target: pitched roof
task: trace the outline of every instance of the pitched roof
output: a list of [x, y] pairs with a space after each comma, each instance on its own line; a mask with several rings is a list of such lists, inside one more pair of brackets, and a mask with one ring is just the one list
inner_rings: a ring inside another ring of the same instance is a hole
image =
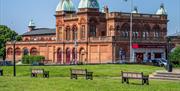
[[32, 31], [27, 32], [23, 34], [22, 35], [22, 36], [26, 36], [39, 35], [55, 35], [56, 33], [56, 29], [44, 28], [35, 28], [37, 29], [33, 29]]

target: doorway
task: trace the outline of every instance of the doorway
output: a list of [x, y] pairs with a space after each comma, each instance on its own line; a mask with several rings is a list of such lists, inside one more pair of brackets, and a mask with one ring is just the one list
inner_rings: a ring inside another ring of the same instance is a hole
[[61, 49], [58, 49], [57, 52], [57, 63], [60, 64], [61, 64], [62, 60], [62, 53]]
[[142, 63], [144, 58], [143, 55], [143, 53], [136, 53], [136, 62], [138, 63]]
[[69, 47], [66, 51], [66, 64], [70, 64], [70, 59], [71, 53]]

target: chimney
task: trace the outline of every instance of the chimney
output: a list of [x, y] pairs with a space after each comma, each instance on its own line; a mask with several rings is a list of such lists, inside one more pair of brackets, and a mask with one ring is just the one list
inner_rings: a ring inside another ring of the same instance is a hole
[[33, 31], [35, 28], [36, 27], [34, 22], [33, 21], [32, 19], [29, 23], [28, 28], [29, 28], [28, 31]]

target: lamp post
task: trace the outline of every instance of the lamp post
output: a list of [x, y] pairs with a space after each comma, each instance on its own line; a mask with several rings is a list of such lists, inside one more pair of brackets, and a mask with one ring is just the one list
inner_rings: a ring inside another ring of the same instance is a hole
[[132, 31], [133, 27], [132, 29], [133, 25], [133, 12], [132, 14], [133, 8], [133, 0], [130, 0], [131, 7], [130, 5], [131, 9], [130, 16], [130, 62], [134, 62], [134, 59], [132, 51], [132, 33], [133, 29]]
[[168, 72], [172, 72], [172, 64], [170, 64], [169, 57], [168, 56], [170, 51], [170, 47], [171, 43], [170, 45], [171, 39], [170, 37], [167, 37], [167, 55], [166, 53], [167, 59], [167, 65], [166, 69]]
[[77, 31], [75, 29], [75, 36], [74, 43], [75, 51], [74, 49], [75, 52], [74, 56], [75, 60], [74, 58], [74, 63], [77, 64]]
[[[134, 62], [134, 59], [132, 51], [132, 33], [133, 29], [132, 31], [133, 27], [133, 12], [132, 14], [133, 8], [133, 0], [130, 0], [130, 6], [131, 10], [130, 15], [130, 34], [129, 35], [130, 39], [129, 43], [130, 41], [129, 45], [130, 43], [129, 49], [130, 47], [130, 58], [129, 56], [130, 62]], [[123, 0], [127, 2], [129, 0]]]
[[16, 52], [15, 48], [16, 40], [14, 38], [13, 45], [13, 62], [14, 60], [13, 68], [14, 78], [16, 75], [16, 61], [15, 63], [16, 60], [15, 53], [16, 55], [15, 50]]

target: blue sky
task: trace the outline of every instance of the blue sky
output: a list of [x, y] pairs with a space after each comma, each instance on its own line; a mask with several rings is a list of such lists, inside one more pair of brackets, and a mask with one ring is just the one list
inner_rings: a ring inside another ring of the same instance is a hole
[[[33, 19], [37, 27], [44, 27], [51, 28], [55, 28], [55, 18], [54, 16], [56, 7], [58, 4], [60, 0], [0, 0], [0, 24], [2, 25], [6, 25], [14, 30], [20, 34], [21, 34], [27, 31], [27, 27], [30, 20]], [[134, 6], [137, 6], [140, 13], [147, 13], [154, 14], [159, 8], [161, 3], [164, 3], [166, 9], [168, 14], [168, 19], [170, 20], [168, 24], [168, 34], [170, 34], [175, 33], [178, 29], [180, 32], [180, 0], [133, 0]], [[110, 9], [110, 11], [115, 11], [130, 12], [130, 3], [128, 2], [123, 2], [123, 0], [99, 0], [100, 5], [101, 9], [104, 5], [108, 5]], [[77, 8], [80, 0], [72, 0], [74, 3]]]

